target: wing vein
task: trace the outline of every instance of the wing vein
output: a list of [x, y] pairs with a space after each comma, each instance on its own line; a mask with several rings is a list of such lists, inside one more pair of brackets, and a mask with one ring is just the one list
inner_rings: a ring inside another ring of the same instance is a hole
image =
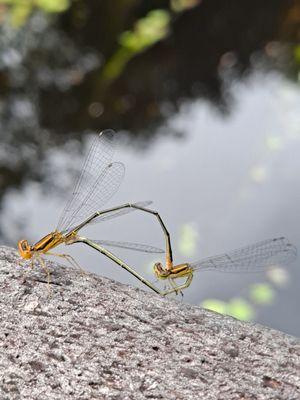
[[280, 238], [270, 239], [237, 249], [231, 252], [207, 258], [191, 263], [190, 266], [195, 270], [213, 270], [227, 272], [251, 272], [263, 270], [273, 265], [280, 264], [287, 264], [291, 262], [296, 258], [297, 253], [296, 249], [286, 238], [282, 237]]

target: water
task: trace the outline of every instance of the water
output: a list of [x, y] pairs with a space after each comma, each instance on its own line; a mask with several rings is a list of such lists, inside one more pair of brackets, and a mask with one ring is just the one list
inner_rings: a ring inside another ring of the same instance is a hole
[[[96, 90], [91, 94], [86, 92], [91, 80], [96, 84], [97, 78], [88, 78], [90, 71], [99, 71], [104, 60], [95, 50], [78, 49], [75, 40], [68, 42], [68, 62], [61, 65], [65, 55], [61, 48], [52, 61], [61, 67], [51, 69], [49, 60], [41, 57], [25, 67], [16, 57], [4, 58], [13, 62], [9, 73], [18, 78], [17, 85], [9, 84], [9, 96], [1, 103], [0, 116], [2, 132], [0, 153], [2, 198], [0, 219], [1, 243], [15, 246], [18, 239], [26, 238], [32, 243], [54, 229], [91, 140], [101, 127], [118, 128], [121, 139], [115, 159], [126, 163], [126, 177], [120, 189], [106, 207], [150, 199], [165, 221], [171, 234], [176, 262], [192, 261], [265, 239], [285, 235], [299, 248], [300, 238], [298, 218], [300, 190], [299, 181], [300, 119], [299, 115], [300, 89], [282, 70], [287, 49], [282, 44], [273, 42], [266, 48], [266, 53], [273, 56], [279, 51], [280, 68], [269, 68], [259, 51], [253, 51], [248, 74], [241, 77], [234, 67], [238, 64], [235, 52], [223, 53], [217, 73], [219, 90], [209, 92], [201, 89], [214, 86], [209, 77], [202, 77], [209, 60], [203, 57], [197, 85], [192, 76], [175, 89], [171, 79], [164, 83], [164, 66], [159, 71], [163, 89], [160, 98], [153, 103], [151, 87], [138, 94], [133, 90], [119, 101], [123, 85], [133, 81], [132, 69], [139, 72], [136, 81], [137, 87], [147, 80], [138, 60], [145, 60], [148, 71], [156, 60], [161, 44], [138, 59], [137, 64], [132, 63], [112, 88], [111, 98]], [[275, 298], [271, 305], [257, 307], [256, 320], [264, 324], [300, 336], [300, 322], [298, 316], [300, 268], [298, 259], [278, 285], [264, 274], [226, 274], [207, 272], [196, 275], [192, 284], [185, 294], [184, 301], [199, 304], [208, 297], [226, 300], [240, 296], [247, 299], [249, 285], [258, 282], [268, 282], [274, 290]], [[85, 232], [90, 238], [140, 242], [164, 248], [163, 238], [157, 222], [149, 216], [135, 212], [129, 215], [91, 227]], [[86, 269], [141, 288], [140, 283], [99, 254], [81, 245], [74, 245], [67, 249]], [[39, 30], [40, 37], [30, 42], [40, 53], [51, 57], [60, 42], [58, 31], [38, 14], [34, 27]], [[159, 256], [116, 250], [117, 254], [149, 278], [152, 276], [152, 266]], [[42, 42], [49, 32], [53, 34], [47, 46], [36, 41]], [[171, 40], [181, 32], [175, 25]], [[193, 95], [187, 95], [187, 86], [193, 87]], [[189, 65], [187, 61], [185, 74], [189, 74]], [[33, 28], [27, 27], [29, 35]], [[196, 75], [195, 65], [192, 70]]]
[[[189, 102], [183, 105], [179, 113], [169, 118], [164, 128], [180, 131], [181, 135], [177, 139], [161, 136], [147, 149], [140, 152], [130, 143], [121, 145], [116, 158], [127, 165], [126, 180], [109, 206], [127, 202], [151, 199], [165, 220], [174, 240], [176, 261], [181, 262], [215, 254], [267, 238], [285, 235], [296, 245], [300, 242], [300, 238], [295, 211], [300, 194], [300, 189], [297, 183], [300, 160], [297, 156], [300, 146], [300, 133], [290, 121], [298, 117], [290, 105], [300, 102], [300, 92], [279, 76], [256, 74], [244, 83], [236, 85], [232, 93], [240, 108], [226, 119], [217, 116], [212, 108], [202, 101]], [[83, 158], [75, 153], [75, 157], [61, 149], [51, 150], [46, 161], [48, 175], [41, 183], [28, 182], [21, 189], [8, 191], [3, 200], [2, 221], [6, 228], [6, 241], [12, 243], [24, 236], [33, 242], [54, 228], [67, 193], [59, 193], [60, 186], [71, 185], [73, 173], [67, 179], [65, 175], [70, 164], [79, 169]], [[136, 213], [89, 228], [88, 233], [90, 237], [120, 240], [131, 240], [163, 247], [163, 238], [155, 221], [149, 217]], [[249, 283], [266, 279], [257, 275], [235, 275], [205, 272], [196, 277], [184, 300], [197, 303], [208, 297], [229, 298], [243, 292]], [[297, 262], [290, 267], [290, 284], [283, 290], [279, 290], [276, 304], [261, 312], [261, 319], [264, 323], [295, 334], [300, 334], [298, 321], [290, 315], [297, 315], [298, 284], [300, 273]], [[87, 269], [136, 286], [142, 286], [111, 263], [93, 252], [79, 245], [70, 248], [70, 252]], [[195, 245], [186, 256], [180, 252], [179, 237], [183, 226], [190, 226], [196, 234]], [[150, 262], [160, 258], [122, 251], [117, 251], [134, 266], [145, 268], [150, 275]], [[58, 190], [47, 190], [47, 184], [52, 181]], [[278, 308], [283, 310], [278, 319]], [[282, 303], [289, 313], [284, 312]], [[283, 111], [278, 114], [277, 108]]]

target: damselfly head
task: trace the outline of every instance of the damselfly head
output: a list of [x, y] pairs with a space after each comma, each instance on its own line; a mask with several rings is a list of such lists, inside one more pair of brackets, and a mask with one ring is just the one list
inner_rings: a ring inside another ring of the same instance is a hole
[[18, 249], [20, 254], [22, 258], [26, 259], [30, 259], [32, 257], [32, 253], [31, 248], [27, 240], [20, 240], [18, 243]]
[[156, 262], [158, 263], [155, 263], [153, 268], [154, 270], [155, 275], [159, 278], [160, 277], [164, 276], [165, 270], [162, 263], [160, 262]]

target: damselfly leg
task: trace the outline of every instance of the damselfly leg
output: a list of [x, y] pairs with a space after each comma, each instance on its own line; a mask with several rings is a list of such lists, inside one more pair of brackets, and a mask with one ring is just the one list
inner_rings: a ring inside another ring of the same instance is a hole
[[81, 274], [84, 275], [86, 274], [86, 272], [77, 262], [71, 255], [67, 254], [56, 253], [50, 252], [48, 252], [44, 254], [57, 257], [65, 259], [72, 267], [80, 271]]

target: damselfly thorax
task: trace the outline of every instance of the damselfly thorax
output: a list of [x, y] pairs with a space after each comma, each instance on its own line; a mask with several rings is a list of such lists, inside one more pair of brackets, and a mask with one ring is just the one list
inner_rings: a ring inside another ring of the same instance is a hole
[[20, 240], [18, 243], [18, 248], [21, 256], [25, 259], [30, 259], [33, 257], [34, 253], [39, 252], [45, 254], [50, 250], [63, 243], [67, 240], [59, 231], [55, 231], [48, 234], [41, 239], [36, 243], [34, 245], [30, 246], [27, 240]]

